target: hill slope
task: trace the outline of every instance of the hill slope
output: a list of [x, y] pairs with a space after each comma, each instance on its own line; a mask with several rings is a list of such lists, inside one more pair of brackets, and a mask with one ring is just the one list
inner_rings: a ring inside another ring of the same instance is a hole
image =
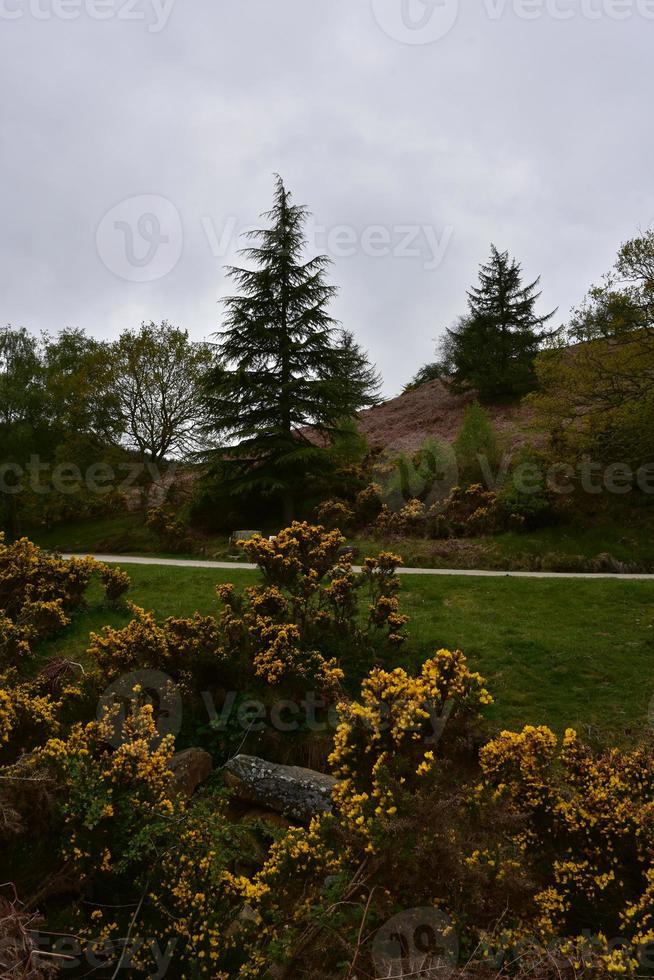
[[[452, 393], [439, 379], [425, 383], [416, 389], [360, 413], [358, 426], [373, 448], [412, 452], [419, 448], [427, 437], [434, 436], [451, 443], [454, 439], [462, 422], [466, 407], [474, 400], [474, 394], [458, 395]], [[499, 405], [486, 405], [487, 410], [500, 434], [505, 438], [508, 449], [515, 448], [525, 443], [529, 437], [529, 428], [533, 418], [533, 410], [520, 403], [508, 403]]]

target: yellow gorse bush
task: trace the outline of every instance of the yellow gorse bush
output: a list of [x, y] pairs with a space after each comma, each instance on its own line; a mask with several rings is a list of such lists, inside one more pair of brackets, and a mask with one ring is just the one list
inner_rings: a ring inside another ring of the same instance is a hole
[[[513, 840], [515, 854], [523, 861], [534, 860], [545, 873], [545, 885], [534, 897], [535, 919], [524, 925], [547, 937], [574, 936], [587, 918], [596, 925], [596, 951], [605, 947], [602, 963], [612, 972], [630, 972], [638, 968], [637, 952], [654, 942], [654, 760], [648, 748], [625, 753], [615, 749], [596, 756], [581, 743], [575, 731], [568, 729], [561, 742], [548, 728], [527, 726], [519, 733], [505, 731], [481, 749], [480, 760], [488, 789], [513, 814], [527, 815], [526, 823]], [[625, 944], [624, 952], [609, 953], [607, 943], [620, 936]]]
[[184, 807], [183, 799], [175, 793], [169, 764], [174, 751], [173, 736], [158, 737], [151, 704], [140, 704], [136, 701], [122, 723], [119, 744], [115, 745], [117, 707], [110, 709], [97, 721], [74, 725], [66, 737], [50, 739], [31, 756], [29, 763], [34, 772], [47, 774], [57, 786], [59, 812], [63, 819], [62, 854], [83, 875], [141, 866], [156, 847], [157, 837], [168, 834], [172, 820]]
[[360, 701], [344, 702], [338, 705], [339, 721], [330, 763], [339, 781], [335, 790], [335, 801], [340, 813], [352, 827], [366, 833], [374, 817], [396, 815], [398, 805], [398, 791], [408, 792], [438, 764], [439, 741], [446, 735], [451, 736], [465, 719], [476, 714], [483, 705], [493, 703], [480, 674], [470, 671], [462, 652], [442, 649], [423, 665], [420, 674], [414, 678], [401, 668], [388, 671], [375, 668], [363, 682]]
[[59, 556], [43, 551], [25, 537], [8, 546], [4, 542], [4, 535], [0, 532], [0, 663], [16, 664], [32, 655], [34, 644], [45, 637], [57, 634], [69, 624], [71, 616], [83, 606], [85, 593], [94, 572], [98, 572], [105, 588], [105, 594], [110, 601], [115, 601], [122, 596], [129, 586], [129, 577], [119, 569], [106, 566], [90, 558], [64, 560]]
[[39, 739], [54, 733], [58, 727], [57, 713], [60, 703], [53, 701], [51, 697], [38, 692], [33, 682], [20, 682], [15, 671], [8, 671], [0, 675], [0, 747], [8, 745], [10, 741], [15, 751], [30, 747]]

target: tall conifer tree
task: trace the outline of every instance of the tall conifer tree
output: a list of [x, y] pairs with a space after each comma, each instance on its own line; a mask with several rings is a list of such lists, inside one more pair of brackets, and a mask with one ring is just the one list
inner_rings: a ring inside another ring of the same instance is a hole
[[[219, 333], [218, 354], [222, 365], [207, 378], [207, 402], [212, 418], [211, 429], [220, 436], [221, 447], [213, 453], [224, 489], [233, 493], [254, 492], [277, 496], [282, 501], [284, 520], [292, 519], [298, 490], [306, 476], [327, 464], [328, 456], [324, 447], [360, 409], [375, 402], [380, 380], [349, 332], [340, 330], [327, 309], [337, 289], [326, 282], [326, 271], [331, 261], [325, 254], [306, 259], [304, 227], [309, 211], [293, 202], [281, 178], [277, 177], [273, 208], [263, 216], [270, 226], [247, 234], [253, 243], [239, 253], [255, 268], [230, 267], [227, 272], [239, 291], [225, 300], [226, 314], [223, 330]], [[320, 436], [319, 445], [308, 428]]]
[[446, 342], [448, 366], [456, 387], [460, 389], [473, 388], [485, 399], [519, 396], [534, 387], [534, 360], [544, 341], [557, 332], [544, 329], [557, 310], [539, 317], [534, 308], [542, 293], [537, 290], [541, 278], [523, 286], [521, 265], [506, 252], [500, 253], [493, 244], [489, 261], [480, 267], [479, 284], [468, 291], [468, 313], [453, 330], [448, 330]]

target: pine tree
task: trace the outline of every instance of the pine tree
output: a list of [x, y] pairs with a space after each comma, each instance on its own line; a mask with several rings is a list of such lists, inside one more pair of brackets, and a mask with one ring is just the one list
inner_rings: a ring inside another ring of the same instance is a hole
[[337, 289], [326, 282], [325, 274], [331, 260], [323, 254], [306, 260], [303, 226], [309, 214], [305, 207], [293, 204], [281, 178], [277, 177], [273, 208], [263, 216], [271, 226], [248, 233], [254, 243], [239, 253], [256, 268], [230, 267], [226, 272], [238, 288], [238, 294], [227, 298], [224, 328], [219, 334], [218, 353], [221, 366], [207, 378], [207, 404], [212, 417], [211, 430], [220, 435], [221, 447], [212, 454], [224, 489], [231, 494], [254, 493], [272, 495], [282, 500], [284, 520], [292, 519], [297, 489], [310, 473], [330, 465], [326, 447], [358, 410], [375, 402], [380, 380], [349, 332], [340, 330], [327, 308]]
[[541, 278], [523, 286], [521, 265], [506, 252], [500, 253], [493, 244], [489, 261], [480, 268], [479, 285], [468, 291], [468, 313], [455, 328], [447, 331], [446, 346], [454, 383], [459, 390], [474, 388], [483, 399], [514, 397], [528, 392], [534, 385], [534, 360], [544, 341], [557, 333], [544, 328], [557, 311], [539, 317], [534, 310], [541, 293], [537, 289]]

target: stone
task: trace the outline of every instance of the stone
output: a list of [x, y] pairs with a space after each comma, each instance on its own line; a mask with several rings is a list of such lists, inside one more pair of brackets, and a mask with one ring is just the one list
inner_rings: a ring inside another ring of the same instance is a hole
[[213, 769], [213, 763], [211, 755], [200, 747], [191, 747], [174, 754], [170, 762], [169, 767], [174, 774], [174, 784], [179, 791], [190, 797], [201, 783], [210, 775]]
[[302, 823], [308, 823], [316, 814], [332, 811], [332, 791], [336, 781], [332, 776], [305, 768], [276, 764], [253, 756], [239, 755], [227, 762], [224, 768], [224, 780], [238, 798], [275, 811]]

